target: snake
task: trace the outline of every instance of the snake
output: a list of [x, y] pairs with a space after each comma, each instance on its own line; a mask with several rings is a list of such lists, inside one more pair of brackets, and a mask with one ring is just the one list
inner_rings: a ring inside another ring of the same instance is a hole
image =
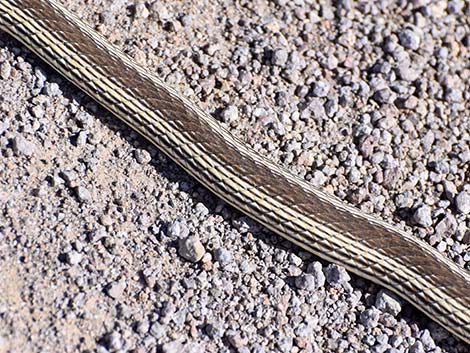
[[311, 184], [251, 149], [247, 144], [236, 138], [212, 116], [180, 94], [149, 70], [141, 66], [55, 0], [0, 0], [0, 29], [7, 32], [93, 99], [134, 130], [139, 133], [215, 195], [270, 230], [323, 260], [340, 265], [352, 273], [371, 281], [395, 293], [466, 343], [470, 343], [470, 274], [425, 242], [395, 226], [368, 214]]

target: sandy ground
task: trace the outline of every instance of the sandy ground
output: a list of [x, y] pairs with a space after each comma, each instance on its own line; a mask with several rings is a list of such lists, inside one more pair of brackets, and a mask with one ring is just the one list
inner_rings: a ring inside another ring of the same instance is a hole
[[[375, 352], [468, 352], [469, 348], [408, 304], [383, 292], [380, 288], [304, 252], [261, 227], [216, 198], [161, 153], [69, 83], [10, 36], [0, 32], [0, 352]], [[67, 1], [66, 6], [145, 67], [158, 74], [258, 151], [315, 185], [422, 238], [458, 264], [469, 268], [469, 163], [469, 5], [459, 1], [364, 2], [360, 1], [316, 2], [307, 0], [285, 1], [165, 1], [145, 2], [92, 0], [85, 3]], [[180, 239], [199, 239], [201, 247], [190, 248], [184, 257]]]

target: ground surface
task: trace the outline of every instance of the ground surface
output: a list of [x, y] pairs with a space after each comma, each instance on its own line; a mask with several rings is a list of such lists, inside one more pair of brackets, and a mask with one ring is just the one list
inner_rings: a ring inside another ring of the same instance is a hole
[[[217, 199], [173, 163], [5, 33], [0, 33], [0, 352], [183, 352], [469, 352], [467, 347], [408, 304], [393, 299], [376, 286], [299, 250], [256, 224]], [[312, 183], [363, 209], [412, 232], [461, 265], [469, 267], [470, 157], [470, 57], [469, 10], [464, 1], [321, 1], [302, 0], [208, 1], [144, 1], [99, 1], [67, 2], [67, 6], [129, 55], [195, 101], [256, 150]], [[182, 251], [180, 239], [199, 239], [202, 245]]]

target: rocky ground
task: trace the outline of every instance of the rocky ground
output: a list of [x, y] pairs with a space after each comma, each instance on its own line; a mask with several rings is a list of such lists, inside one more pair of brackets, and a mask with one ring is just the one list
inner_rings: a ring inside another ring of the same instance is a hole
[[[336, 352], [411, 353], [468, 352], [470, 348], [406, 303], [367, 281], [350, 275], [342, 268], [323, 261], [280, 239], [213, 196], [161, 153], [70, 84], [10, 36], [0, 32], [0, 352]], [[140, 63], [166, 80], [255, 149], [315, 185], [416, 235], [465, 268], [470, 266], [470, 177], [469, 172], [470, 150], [470, 54], [469, 5], [463, 1], [351, 1], [275, 0], [125, 1], [94, 0], [80, 3], [68, 1], [65, 5]]]

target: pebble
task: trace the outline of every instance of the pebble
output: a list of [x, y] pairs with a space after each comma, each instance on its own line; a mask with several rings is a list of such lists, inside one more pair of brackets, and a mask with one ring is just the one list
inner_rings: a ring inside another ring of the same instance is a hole
[[62, 93], [58, 84], [54, 82], [50, 83], [51, 82], [46, 82], [43, 89], [44, 94], [51, 97], [57, 96], [61, 94], [63, 94]]
[[273, 65], [284, 67], [286, 63], [288, 58], [288, 54], [286, 50], [282, 49], [277, 49], [276, 51], [275, 49], [272, 55], [271, 61]]
[[166, 230], [166, 236], [173, 238], [184, 238], [188, 236], [190, 231], [185, 221], [180, 220], [176, 220], [172, 222], [171, 222], [167, 229]]
[[11, 74], [12, 68], [9, 62], [7, 61], [5, 61], [0, 64], [0, 78], [4, 80], [8, 80], [9, 79]]
[[470, 193], [463, 191], [462, 190], [455, 198], [455, 205], [457, 209], [460, 213], [466, 214], [470, 214]]
[[328, 82], [324, 81], [319, 81], [314, 83], [312, 92], [315, 97], [326, 97], [328, 94], [330, 89], [330, 85]]
[[123, 299], [123, 295], [125, 290], [127, 286], [127, 284], [125, 281], [121, 280], [122, 281], [117, 281], [110, 284], [107, 289], [107, 293], [110, 297], [114, 299], [119, 300]]
[[142, 165], [144, 165], [148, 164], [151, 160], [152, 158], [150, 154], [147, 150], [140, 149], [136, 149], [134, 154], [137, 162]]
[[88, 189], [83, 186], [79, 186], [75, 188], [76, 194], [79, 201], [84, 203], [88, 203], [92, 201], [92, 197], [91, 193]]
[[425, 329], [426, 330], [423, 330], [419, 337], [420, 341], [422, 342], [423, 346], [426, 351], [431, 351], [435, 349], [436, 347], [436, 345], [431, 335], [429, 330]]
[[453, 88], [451, 87], [446, 90], [445, 98], [448, 102], [453, 103], [461, 103], [463, 100], [463, 95], [461, 91], [455, 88]]
[[34, 106], [31, 110], [32, 114], [35, 118], [39, 119], [43, 118], [44, 114], [45, 114], [44, 109], [42, 106], [38, 105], [39, 106]]
[[366, 328], [370, 329], [376, 327], [378, 324], [380, 316], [380, 312], [378, 309], [374, 308], [369, 308], [371, 309], [367, 309], [361, 313], [360, 317], [360, 321], [364, 324]]
[[80, 131], [77, 136], [75, 141], [75, 145], [78, 147], [83, 146], [86, 144], [88, 137], [88, 132], [83, 130], [84, 131]]
[[116, 351], [120, 350], [123, 346], [122, 338], [120, 334], [118, 332], [114, 331], [113, 332], [108, 335], [107, 335], [105, 339], [107, 348], [111, 350], [112, 351]]
[[378, 90], [374, 93], [373, 98], [375, 100], [379, 103], [388, 103], [391, 101], [392, 97], [392, 93], [390, 89], [388, 88], [384, 88]]
[[326, 280], [331, 286], [335, 287], [343, 285], [350, 281], [350, 277], [346, 270], [342, 267], [335, 264], [331, 264], [326, 267], [325, 272], [326, 276]]
[[161, 349], [162, 353], [181, 353], [185, 351], [183, 343], [179, 341], [173, 341], [163, 344]]
[[311, 274], [301, 274], [295, 278], [295, 286], [299, 289], [309, 291], [314, 291], [318, 286], [315, 280], [315, 277]]
[[403, 62], [405, 63], [402, 63], [398, 66], [396, 71], [399, 78], [408, 82], [413, 82], [419, 78], [420, 76], [420, 70], [418, 70], [410, 66], [408, 62]]
[[395, 296], [389, 292], [384, 290], [381, 290], [377, 295], [376, 299], [375, 304], [376, 307], [383, 312], [389, 313], [394, 316], [398, 315], [401, 311], [401, 304], [399, 300], [395, 298]]
[[326, 278], [323, 271], [323, 267], [321, 263], [317, 261], [314, 262], [309, 264], [306, 272], [310, 274], [314, 277], [315, 284], [317, 289], [318, 288], [323, 287], [325, 284]]
[[4, 122], [0, 121], [0, 135], [1, 135], [8, 129], [9, 125], [7, 122]]
[[202, 203], [201, 202], [197, 203], [194, 209], [195, 213], [198, 217], [202, 218], [206, 217], [209, 213], [209, 209]]
[[205, 326], [205, 331], [208, 336], [213, 339], [217, 339], [223, 337], [224, 333], [225, 333], [223, 327], [222, 328], [223, 323], [219, 322], [217, 323], [210, 323]]
[[167, 326], [158, 322], [154, 322], [151, 326], [149, 332], [151, 335], [157, 339], [159, 339], [165, 336], [166, 335], [167, 327]]
[[219, 262], [221, 266], [224, 266], [232, 262], [233, 258], [231, 251], [228, 250], [224, 248], [219, 248], [215, 250], [214, 256], [215, 260]]
[[240, 348], [246, 345], [247, 344], [247, 340], [241, 336], [239, 332], [232, 332], [234, 331], [227, 333], [227, 338], [230, 344], [235, 348]]
[[447, 214], [443, 219], [436, 224], [435, 229], [435, 233], [439, 235], [442, 235], [446, 237], [448, 236], [452, 236], [455, 232], [458, 226], [457, 221], [453, 215], [451, 214]]
[[431, 212], [431, 208], [427, 205], [423, 205], [416, 209], [416, 210], [413, 215], [413, 218], [416, 223], [424, 227], [430, 227], [432, 224]]
[[414, 50], [418, 50], [420, 46], [420, 41], [421, 43], [420, 37], [416, 32], [411, 29], [407, 29], [403, 30], [399, 35], [400, 44], [404, 47], [408, 49]]
[[191, 262], [197, 262], [201, 260], [205, 253], [205, 249], [203, 245], [200, 241], [198, 236], [188, 236], [188, 237], [180, 239], [178, 245], [178, 252], [182, 257]]
[[150, 326], [149, 321], [146, 319], [139, 321], [136, 326], [136, 332], [142, 335], [146, 334], [149, 330]]
[[420, 341], [416, 341], [409, 349], [409, 353], [425, 353], [426, 351], [424, 349], [423, 345]]
[[43, 68], [39, 67], [35, 67], [34, 70], [34, 74], [36, 78], [36, 87], [41, 88], [43, 88], [44, 84], [45, 83], [47, 79], [47, 75]]
[[78, 252], [73, 250], [66, 254], [66, 261], [69, 265], [73, 266], [78, 264], [80, 263], [82, 259], [82, 255]]
[[284, 352], [287, 353], [291, 352], [293, 345], [293, 338], [291, 337], [283, 337], [277, 341], [277, 348], [278, 348], [280, 352]]
[[23, 137], [23, 136], [19, 135], [13, 138], [12, 146], [14, 151], [18, 153], [28, 157], [32, 156], [35, 152], [35, 145], [31, 142], [27, 140]]
[[238, 115], [238, 108], [235, 106], [229, 106], [223, 110], [221, 114], [222, 121], [228, 124], [230, 124], [238, 120], [239, 116]]

